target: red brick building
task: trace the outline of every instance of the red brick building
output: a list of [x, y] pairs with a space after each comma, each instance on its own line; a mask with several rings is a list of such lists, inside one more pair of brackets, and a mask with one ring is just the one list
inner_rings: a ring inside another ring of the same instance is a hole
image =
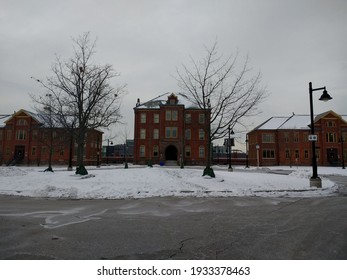
[[207, 134], [210, 114], [206, 110], [200, 109], [189, 103], [183, 95], [167, 93], [151, 100], [141, 104], [139, 99], [134, 110], [135, 115], [134, 134], [134, 164], [146, 164], [149, 160], [154, 164], [180, 164], [181, 160], [187, 165], [202, 165], [206, 164], [207, 154], [208, 135]]
[[[70, 146], [72, 149], [73, 161], [76, 161], [77, 145], [73, 142], [71, 147], [70, 135], [63, 128], [50, 128], [44, 127], [43, 122], [37, 114], [21, 109], [8, 118], [4, 123], [5, 125], [0, 128], [0, 164], [31, 164], [35, 165], [46, 164], [49, 158], [50, 147], [53, 147], [52, 154], [52, 164], [68, 164], [70, 152]], [[88, 130], [85, 148], [85, 165], [97, 164], [98, 157], [101, 162], [101, 156], [102, 132], [97, 130]]]
[[[260, 125], [248, 133], [249, 155], [250, 164], [255, 166], [259, 163], [260, 166], [286, 165], [311, 165], [311, 143], [309, 140], [310, 130], [309, 126], [310, 122], [310, 115], [293, 115], [289, 117], [273, 117]], [[347, 133], [347, 123], [346, 119], [332, 111], [328, 111], [315, 117], [315, 132], [318, 138], [316, 145], [317, 164], [324, 166], [334, 166], [341, 165], [342, 161], [342, 150], [344, 150], [343, 154], [345, 162], [347, 158], [347, 149], [346, 145]]]

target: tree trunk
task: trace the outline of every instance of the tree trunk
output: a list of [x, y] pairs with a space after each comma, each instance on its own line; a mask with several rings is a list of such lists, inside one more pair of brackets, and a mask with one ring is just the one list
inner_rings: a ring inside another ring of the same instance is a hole
[[207, 155], [206, 166], [203, 173], [203, 176], [207, 175], [211, 177], [215, 178], [215, 175], [213, 170], [211, 166], [211, 131], [210, 114], [210, 110], [208, 110], [208, 113], [205, 113], [205, 122], [207, 122], [207, 135], [208, 139], [207, 146]]
[[89, 174], [88, 173], [84, 165], [83, 161], [84, 153], [85, 135], [86, 134], [84, 130], [80, 130], [79, 133], [79, 135], [77, 137], [77, 163], [76, 174], [85, 175]]

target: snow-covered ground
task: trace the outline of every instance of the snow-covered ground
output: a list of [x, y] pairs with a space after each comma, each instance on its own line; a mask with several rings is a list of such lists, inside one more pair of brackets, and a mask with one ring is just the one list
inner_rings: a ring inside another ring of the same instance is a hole
[[[347, 171], [340, 168], [319, 168], [319, 174], [322, 179], [322, 189], [309, 187], [309, 178], [312, 172], [310, 167], [276, 167], [260, 169], [253, 168], [247, 169], [240, 167], [234, 168], [234, 172], [228, 172], [225, 166], [214, 166], [216, 178], [202, 177], [202, 168], [187, 167], [183, 169], [155, 166], [151, 168], [130, 165], [128, 169], [118, 164], [118, 166], [104, 166], [100, 168], [91, 167], [87, 168], [90, 174], [85, 177], [78, 175], [61, 167], [54, 168], [55, 172], [42, 172], [46, 167], [0, 167], [0, 194], [48, 198], [93, 199], [108, 199], [141, 198], [157, 196], [172, 196], [221, 197], [237, 196], [300, 197], [327, 196], [336, 194], [337, 186], [331, 181], [327, 179], [324, 175], [338, 174], [347, 175]], [[273, 171], [288, 170], [293, 172], [289, 175], [283, 175], [267, 173], [269, 169]]]

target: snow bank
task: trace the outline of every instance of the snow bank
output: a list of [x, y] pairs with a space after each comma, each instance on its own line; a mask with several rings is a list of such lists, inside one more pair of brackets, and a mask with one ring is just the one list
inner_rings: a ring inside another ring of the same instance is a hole
[[219, 197], [242, 196], [256, 196], [279, 197], [287, 196], [294, 197], [305, 197], [334, 195], [337, 189], [333, 182], [323, 178], [322, 189], [309, 187], [309, 169], [297, 169], [289, 175], [282, 175], [265, 173], [260, 170], [250, 169], [246, 171], [242, 169], [229, 172], [222, 168], [215, 168], [216, 178], [202, 177], [202, 170], [197, 168], [189, 168], [181, 169], [156, 166], [152, 168], [147, 167], [141, 168], [132, 166], [128, 169], [116, 167], [89, 168], [89, 172], [92, 176], [84, 177], [58, 168], [54, 173], [41, 171], [45, 168], [21, 167], [0, 167], [0, 194], [7, 195], [15, 195], [46, 198], [93, 199], [110, 199], [141, 198], [157, 196], [172, 196]]

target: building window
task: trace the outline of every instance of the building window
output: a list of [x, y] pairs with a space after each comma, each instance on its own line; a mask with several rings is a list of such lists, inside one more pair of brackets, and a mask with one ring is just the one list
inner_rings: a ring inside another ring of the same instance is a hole
[[166, 138], [177, 138], [177, 127], [166, 127], [165, 132], [166, 130], [165, 134], [166, 132]]
[[320, 149], [316, 149], [316, 154], [315, 152], [317, 160], [317, 162], [320, 158]]
[[204, 146], [200, 146], [199, 149], [199, 158], [204, 158], [205, 156], [205, 150]]
[[176, 110], [167, 110], [166, 113], [166, 120], [169, 121], [177, 121], [178, 119], [178, 111]]
[[327, 121], [326, 124], [327, 127], [335, 127], [335, 122], [333, 121]]
[[26, 138], [26, 131], [24, 130], [19, 130], [17, 131], [16, 132], [16, 140], [25, 140]]
[[294, 133], [294, 142], [299, 142], [299, 133]]
[[146, 123], [146, 113], [141, 113], [140, 118], [140, 122], [142, 123]]
[[310, 151], [306, 150], [305, 149], [304, 154], [305, 159], [308, 159], [309, 157], [309, 152]]
[[0, 141], [4, 140], [3, 139], [3, 131], [0, 131]]
[[205, 138], [205, 133], [203, 129], [199, 129], [199, 140], [204, 140]]
[[295, 159], [299, 159], [300, 157], [299, 150], [295, 150]]
[[264, 159], [274, 159], [275, 157], [275, 151], [273, 150], [263, 150], [262, 153]]
[[189, 113], [185, 114], [185, 122], [186, 124], [190, 124], [191, 122], [191, 115], [192, 114]]
[[308, 142], [308, 136], [309, 138], [308, 133], [304, 133], [303, 136], [303, 142]]
[[174, 127], [172, 129], [172, 138], [177, 138], [177, 129], [178, 128]]
[[166, 121], [170, 121], [171, 119], [171, 112], [172, 111], [168, 110], [166, 112]]
[[36, 147], [32, 147], [31, 154], [33, 156], [37, 155], [36, 154]]
[[146, 129], [140, 129], [140, 139], [146, 139]]
[[185, 134], [185, 138], [186, 140], [190, 140], [191, 138], [191, 130], [190, 129], [186, 129]]
[[153, 139], [159, 139], [159, 129], [154, 129], [153, 132]]
[[288, 150], [285, 150], [285, 155], [286, 159], [290, 159], [290, 150], [286, 149]]
[[142, 145], [140, 147], [140, 157], [145, 157], [145, 147], [146, 146]]
[[154, 157], [158, 157], [159, 155], [159, 147], [158, 146], [154, 146], [153, 149], [153, 155]]
[[185, 157], [191, 157], [191, 147], [190, 146], [186, 146], [185, 149]]
[[154, 123], [159, 123], [159, 114], [154, 114]]
[[173, 121], [177, 121], [178, 119], [178, 112], [179, 111], [176, 110], [172, 111], [172, 119]]
[[199, 114], [199, 122], [200, 124], [204, 124], [205, 122], [205, 114]]
[[270, 133], [266, 133], [268, 134], [262, 134], [262, 143], [272, 143], [276, 142], [274, 140], [274, 134]]
[[10, 130], [7, 131], [6, 140], [11, 140], [12, 138], [12, 131]]
[[27, 121], [24, 119], [18, 119], [17, 121], [17, 125], [27, 125]]
[[289, 133], [284, 133], [284, 141], [288, 143], [289, 141]]
[[336, 134], [331, 132], [327, 132], [326, 135], [326, 142], [331, 143], [335, 143], [336, 141]]

